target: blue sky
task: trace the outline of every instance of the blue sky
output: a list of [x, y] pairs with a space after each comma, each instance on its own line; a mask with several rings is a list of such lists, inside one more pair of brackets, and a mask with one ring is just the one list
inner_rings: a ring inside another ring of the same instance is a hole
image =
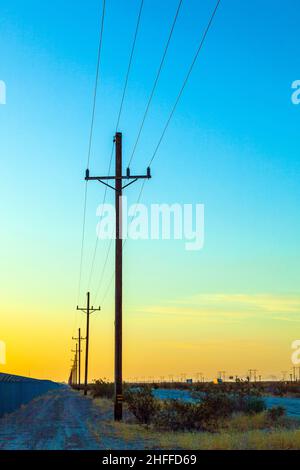
[[[205, 203], [205, 248], [199, 253], [185, 252], [181, 242], [129, 242], [125, 252], [126, 302], [133, 306], [167, 301], [176, 294], [179, 298], [204, 292], [296, 294], [299, 290], [299, 137], [300, 107], [291, 103], [291, 83], [300, 77], [300, 60], [298, 50], [300, 5], [297, 1], [253, 1], [223, 0], [207, 39], [152, 168], [153, 179], [146, 184], [142, 202]], [[7, 105], [0, 107], [0, 121], [2, 165], [1, 203], [3, 229], [1, 236], [4, 296], [7, 305], [16, 294], [15, 307], [24, 302], [30, 310], [34, 301], [46, 302], [51, 291], [51, 308], [64, 308], [72, 318], [77, 289], [84, 181], [101, 7], [100, 1], [11, 1], [2, 6], [0, 58], [0, 78], [7, 84]], [[106, 172], [121, 94], [140, 1], [108, 0], [104, 32], [101, 71], [90, 171], [100, 173]], [[149, 161], [213, 7], [213, 0], [184, 0], [167, 58], [131, 170], [143, 172]], [[124, 166], [132, 148], [177, 5], [176, 0], [146, 0], [120, 126], [124, 141]], [[95, 238], [96, 208], [103, 198], [103, 188], [93, 183], [89, 189], [85, 254], [85, 267], [88, 271]], [[100, 273], [107, 247], [100, 245], [95, 273]], [[135, 201], [139, 190], [138, 186], [127, 189], [130, 200]], [[105, 282], [109, 281], [113, 267], [110, 262]]]

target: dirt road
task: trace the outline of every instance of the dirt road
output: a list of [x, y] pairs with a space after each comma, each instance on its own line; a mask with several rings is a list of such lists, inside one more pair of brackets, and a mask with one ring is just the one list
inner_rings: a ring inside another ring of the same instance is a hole
[[15, 412], [0, 419], [0, 450], [67, 450], [128, 449], [143, 449], [143, 441], [129, 442], [122, 440], [117, 434], [111, 422], [112, 418], [112, 412], [110, 408], [102, 409], [98, 406], [94, 405], [93, 401], [66, 387], [49, 393], [32, 401]]

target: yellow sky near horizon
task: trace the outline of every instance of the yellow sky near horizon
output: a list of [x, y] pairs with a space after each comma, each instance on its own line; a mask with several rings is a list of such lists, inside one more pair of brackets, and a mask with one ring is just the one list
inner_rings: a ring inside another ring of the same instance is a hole
[[[124, 309], [124, 379], [136, 378], [166, 377], [170, 374], [177, 378], [183, 374], [194, 376], [201, 371], [206, 378], [213, 379], [219, 370], [226, 370], [228, 375], [236, 375], [245, 376], [250, 368], [256, 368], [264, 378], [272, 376], [281, 377], [281, 371], [286, 370], [288, 375], [291, 366], [291, 343], [297, 338], [297, 326], [299, 322], [300, 295], [248, 294], [235, 294], [209, 293], [157, 304]], [[1, 371], [40, 378], [48, 378], [61, 381], [67, 380], [71, 354], [70, 327], [70, 316], [59, 314], [53, 315], [45, 310], [41, 316], [40, 311], [22, 312], [7, 309], [8, 317], [2, 328], [2, 339], [7, 345], [7, 364], [1, 366]], [[91, 317], [91, 337], [90, 380], [105, 377], [112, 380], [114, 347], [113, 342], [113, 302], [109, 303], [103, 311]], [[85, 334], [85, 314], [80, 314], [79, 321]]]

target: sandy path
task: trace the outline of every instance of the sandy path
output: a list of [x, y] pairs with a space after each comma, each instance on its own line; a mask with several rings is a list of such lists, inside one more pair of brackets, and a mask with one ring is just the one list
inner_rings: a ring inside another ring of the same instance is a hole
[[143, 442], [130, 442], [124, 441], [117, 436], [109, 422], [112, 418], [112, 410], [102, 410], [93, 404], [93, 401], [66, 387], [49, 393], [32, 401], [15, 412], [0, 419], [0, 450], [79, 450], [116, 449], [134, 449], [143, 448]]

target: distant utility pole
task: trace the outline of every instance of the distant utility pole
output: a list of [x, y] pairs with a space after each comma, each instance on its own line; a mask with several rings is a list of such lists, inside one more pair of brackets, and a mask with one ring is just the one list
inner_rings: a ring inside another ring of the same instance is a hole
[[76, 348], [77, 349], [73, 350], [70, 351], [75, 353], [75, 354], [73, 362], [73, 367], [72, 365], [73, 373], [73, 385], [77, 385], [77, 360], [78, 346], [76, 342]]
[[[85, 371], [84, 390], [84, 395], [87, 395], [88, 385], [88, 370], [89, 348], [89, 326], [90, 314], [96, 311], [100, 311], [101, 309], [100, 307], [96, 308], [92, 307], [90, 307], [90, 294], [88, 291], [87, 296], [87, 303], [86, 307], [80, 308], [77, 305], [77, 310], [79, 310], [85, 312], [87, 317], [86, 328], [86, 339], [85, 337], [86, 342], [85, 363]], [[79, 336], [80, 338], [80, 333]]]
[[78, 338], [71, 337], [73, 338], [71, 339], [78, 341], [78, 384], [80, 390], [81, 382], [81, 351], [82, 353], [81, 344], [81, 340], [83, 340], [86, 338], [81, 337], [81, 330], [79, 327], [78, 332]]
[[253, 373], [254, 382], [258, 381], [257, 380], [257, 371], [259, 370], [255, 369], [249, 369], [249, 382], [251, 382], [252, 376]]
[[287, 371], [283, 371], [281, 372], [282, 374], [282, 380], [285, 381], [286, 379], [286, 377]]
[[[114, 417], [116, 421], [122, 420], [122, 412], [123, 408], [122, 404], [123, 398], [122, 375], [122, 250], [123, 246], [122, 231], [122, 190], [139, 179], [151, 179], [150, 168], [147, 168], [147, 175], [136, 175], [132, 176], [128, 167], [125, 176], [122, 175], [122, 133], [117, 132], [114, 139], [116, 147], [115, 162], [115, 176], [98, 176], [90, 177], [88, 168], [86, 171], [85, 181], [95, 180], [107, 186], [115, 191], [116, 227], [115, 254], [115, 396]], [[106, 180], [115, 180], [115, 186], [108, 184]], [[122, 180], [132, 180], [123, 186], [122, 185]]]
[[186, 373], [181, 373], [181, 381], [184, 382], [186, 381]]

